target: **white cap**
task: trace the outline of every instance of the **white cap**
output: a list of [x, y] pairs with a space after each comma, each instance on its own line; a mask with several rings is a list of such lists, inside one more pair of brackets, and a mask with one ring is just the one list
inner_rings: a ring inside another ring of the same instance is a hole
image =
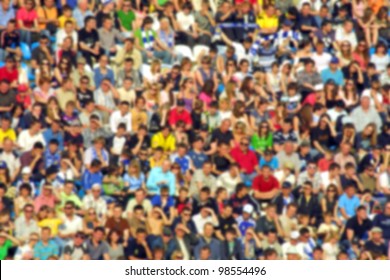
[[23, 174], [31, 174], [31, 168], [29, 166], [23, 167], [21, 174], [22, 173]]
[[92, 185], [91, 189], [99, 189], [100, 190], [101, 188], [100, 184], [96, 183]]
[[300, 235], [298, 231], [292, 231], [290, 234], [290, 239], [298, 239]]
[[324, 85], [322, 84], [318, 84], [314, 86], [315, 91], [322, 91], [324, 89]]
[[250, 204], [246, 204], [245, 206], [244, 204], [243, 211], [244, 212], [251, 214], [253, 213], [254, 207]]

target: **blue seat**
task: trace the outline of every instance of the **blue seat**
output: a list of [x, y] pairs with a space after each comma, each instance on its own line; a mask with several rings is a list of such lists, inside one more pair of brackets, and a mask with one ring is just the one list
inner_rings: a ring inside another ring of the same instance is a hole
[[5, 64], [5, 62], [4, 61], [0, 61], [0, 68], [4, 66]]
[[31, 58], [31, 51], [28, 45], [27, 44], [22, 42], [20, 45], [24, 61], [25, 60], [30, 60]]
[[31, 44], [31, 51], [32, 51], [39, 46], [39, 42], [35, 42]]

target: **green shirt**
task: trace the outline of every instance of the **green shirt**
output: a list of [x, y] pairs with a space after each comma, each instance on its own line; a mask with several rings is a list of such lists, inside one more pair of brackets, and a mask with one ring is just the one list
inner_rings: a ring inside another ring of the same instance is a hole
[[[142, 29], [136, 29], [138, 30], [134, 31], [134, 37], [138, 39], [139, 41], [140, 46], [144, 48], [144, 43], [143, 39], [144, 39], [142, 35], [143, 31]], [[153, 30], [147, 30], [149, 31], [145, 31], [145, 38], [147, 43], [153, 43], [150, 40], [150, 36], [152, 35], [155, 39], [157, 35], [155, 31]]]
[[80, 199], [77, 195], [73, 193], [69, 195], [68, 196], [65, 192], [61, 192], [60, 196], [61, 202], [57, 209], [58, 210], [62, 209], [67, 201], [72, 201], [75, 205], [76, 207], [81, 208], [82, 204], [82, 203]]
[[132, 24], [135, 19], [136, 19], [135, 14], [133, 11], [130, 11], [126, 13], [123, 11], [118, 11], [117, 16], [118, 14], [118, 18], [122, 26], [128, 31], [132, 31]]
[[11, 248], [13, 245], [11, 241], [7, 239], [1, 247], [0, 245], [0, 260], [4, 260], [7, 257], [9, 248]]
[[111, 195], [118, 191], [122, 191], [124, 187], [124, 183], [122, 179], [120, 178], [117, 180], [119, 181], [118, 184], [108, 183], [104, 183], [102, 184], [103, 190], [105, 195]]
[[272, 148], [273, 142], [273, 137], [271, 133], [270, 132], [268, 136], [264, 138], [265, 137], [260, 138], [258, 134], [254, 134], [252, 137], [251, 142], [252, 147], [256, 150], [259, 150], [264, 151], [268, 148]]

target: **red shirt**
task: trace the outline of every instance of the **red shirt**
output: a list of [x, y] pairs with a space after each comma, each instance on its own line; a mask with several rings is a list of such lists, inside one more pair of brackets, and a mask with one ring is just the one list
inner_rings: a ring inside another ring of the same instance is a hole
[[26, 28], [30, 28], [34, 26], [34, 21], [38, 19], [38, 16], [36, 10], [33, 9], [29, 11], [25, 8], [21, 8], [17, 11], [16, 15], [16, 19], [19, 20], [21, 20]]
[[169, 123], [172, 127], [172, 125], [176, 125], [177, 122], [181, 120], [182, 122], [183, 120], [185, 124], [192, 124], [192, 120], [189, 112], [184, 109], [180, 114], [177, 110], [177, 108], [175, 108], [171, 110], [169, 116]]
[[320, 172], [324, 172], [329, 170], [329, 166], [335, 161], [332, 160], [334, 159], [328, 160], [324, 158], [323, 158], [318, 161], [318, 168]]
[[18, 71], [15, 69], [8, 71], [8, 70], [5, 66], [1, 68], [0, 69], [0, 80], [1, 80], [5, 79], [11, 83], [18, 80]]
[[241, 147], [236, 147], [231, 150], [231, 155], [238, 165], [239, 165], [240, 169], [245, 169], [245, 174], [250, 174], [254, 172], [255, 170], [255, 166], [259, 165], [258, 164], [258, 160], [256, 154], [252, 151], [248, 150], [247, 153], [243, 153], [240, 148]]
[[279, 183], [277, 179], [273, 176], [272, 175], [266, 180], [263, 175], [259, 175], [255, 177], [253, 181], [252, 188], [253, 190], [263, 192], [268, 192], [279, 188]]

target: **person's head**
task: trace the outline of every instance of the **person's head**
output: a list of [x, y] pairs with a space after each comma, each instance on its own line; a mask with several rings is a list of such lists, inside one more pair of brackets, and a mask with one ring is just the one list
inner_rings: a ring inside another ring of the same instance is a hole
[[307, 168], [307, 172], [309, 175], [310, 176], [314, 176], [314, 175], [317, 171], [317, 165], [315, 161], [310, 161], [309, 163], [308, 161]]
[[354, 25], [353, 21], [348, 19], [349, 20], [345, 20], [343, 26], [345, 32], [348, 33], [352, 32], [354, 27]]
[[35, 2], [32, 0], [26, 0], [25, 2], [25, 6], [26, 10], [30, 11], [34, 9], [35, 7]]
[[287, 205], [286, 214], [289, 217], [295, 217], [296, 214], [298, 209], [298, 205], [296, 203], [292, 202]]
[[346, 163], [344, 167], [345, 173], [347, 175], [350, 177], [354, 175], [356, 173], [356, 169], [355, 165], [351, 162], [347, 162], [349, 163]]
[[240, 147], [241, 151], [246, 152], [249, 150], [249, 144], [250, 146], [249, 139], [246, 137], [242, 137], [240, 141]]
[[376, 54], [385, 55], [387, 52], [387, 47], [385, 43], [380, 41], [376, 46], [375, 52]]
[[43, 151], [44, 151], [44, 147], [42, 143], [41, 142], [38, 142], [34, 143], [32, 151], [32, 154], [36, 156], [37, 155], [42, 155]]
[[136, 234], [135, 238], [137, 242], [137, 243], [141, 244], [145, 242], [146, 241], [147, 233], [145, 229], [143, 228], [139, 228], [136, 230]]
[[340, 147], [341, 149], [340, 150], [343, 155], [349, 155], [352, 149], [352, 147], [350, 143], [351, 142], [345, 142], [341, 144]]
[[69, 5], [65, 4], [62, 8], [62, 12], [65, 17], [70, 18], [72, 17], [72, 9]]
[[85, 27], [88, 30], [96, 29], [96, 20], [94, 16], [87, 16], [84, 21]]
[[[199, 194], [199, 200], [202, 202], [206, 202], [210, 198], [211, 192], [210, 188], [207, 186], [205, 186], [201, 188]], [[205, 210], [202, 214], [205, 216], [208, 216], [210, 213], [209, 209], [207, 208], [202, 209]]]
[[313, 260], [323, 260], [323, 252], [324, 254], [322, 247], [318, 246], [314, 248], [313, 251]]
[[273, 219], [277, 216], [276, 205], [274, 204], [269, 204], [268, 206], [267, 204], [266, 211], [266, 215], [269, 219]]
[[153, 23], [153, 19], [149, 16], [145, 17], [142, 23], [142, 28], [145, 30], [150, 30], [152, 27]]
[[167, 172], [170, 171], [171, 167], [171, 161], [168, 159], [167, 159], [163, 161], [162, 166], [162, 170], [163, 172]]
[[43, 227], [41, 230], [41, 240], [44, 242], [48, 242], [51, 238], [51, 228], [49, 227]]
[[96, 242], [100, 242], [104, 239], [105, 235], [105, 229], [103, 227], [97, 226], [99, 227], [95, 227], [94, 231], [93, 229], [92, 239]]
[[86, 90], [89, 87], [90, 83], [90, 78], [88, 76], [84, 75], [80, 78], [80, 79], [79, 83], [80, 87], [82, 90]]
[[[29, 219], [31, 219], [34, 215], [34, 206], [31, 204], [26, 204], [23, 208], [23, 212], [25, 217]], [[31, 187], [30, 188], [31, 190]]]
[[10, 84], [8, 80], [6, 79], [2, 79], [0, 82], [0, 93], [7, 94], [10, 88]]
[[81, 231], [77, 231], [75, 235], [74, 236], [73, 241], [75, 246], [78, 247], [82, 246], [82, 245], [84, 242], [85, 238], [85, 234]]
[[337, 260], [349, 260], [349, 256], [348, 252], [344, 251], [342, 251], [338, 253], [337, 256]]
[[65, 204], [64, 208], [64, 212], [66, 216], [73, 216], [73, 215], [75, 211], [75, 203], [72, 201], [67, 201]]
[[209, 175], [211, 173], [212, 169], [212, 162], [210, 161], [205, 161], [202, 166], [203, 173], [206, 175]]
[[204, 236], [207, 238], [211, 238], [213, 236], [214, 232], [214, 227], [212, 223], [206, 223], [204, 226]]
[[111, 17], [109, 16], [105, 16], [103, 19], [103, 28], [107, 30], [111, 30], [111, 29], [113, 26], [113, 21]]
[[200, 260], [209, 260], [211, 256], [211, 248], [207, 245], [206, 245], [202, 247], [200, 251], [200, 257], [199, 255]]
[[309, 181], [307, 181], [302, 184], [302, 188], [303, 194], [307, 196], [311, 195], [313, 190], [313, 186], [311, 182]]
[[[70, 20], [68, 20], [65, 22], [64, 29], [67, 34], [71, 34], [74, 29], [74, 25], [72, 21]], [[67, 37], [65, 38], [69, 38], [69, 36]], [[70, 39], [71, 38], [73, 37], [70, 37]]]
[[364, 205], [360, 205], [356, 210], [356, 215], [358, 219], [363, 220], [367, 219], [367, 209]]

